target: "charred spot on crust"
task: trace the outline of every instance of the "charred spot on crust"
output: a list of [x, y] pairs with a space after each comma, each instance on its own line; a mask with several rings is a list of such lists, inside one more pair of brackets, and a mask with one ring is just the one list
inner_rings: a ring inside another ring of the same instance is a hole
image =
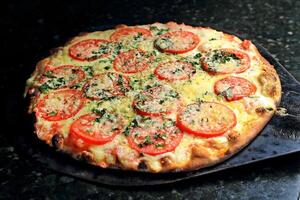
[[239, 135], [240, 134], [236, 131], [232, 131], [227, 135], [229, 136], [227, 136], [229, 141], [232, 143], [236, 143], [238, 139]]
[[257, 108], [256, 107], [255, 111], [257, 114], [262, 115], [266, 113], [267, 111], [265, 108], [261, 107]]
[[278, 82], [277, 77], [272, 73], [263, 72], [263, 73], [259, 75], [258, 80], [259, 82], [262, 86], [262, 90], [263, 94], [267, 95], [268, 96], [272, 97], [276, 96], [278, 92], [278, 88], [277, 87], [276, 82]]
[[255, 112], [260, 115], [262, 115], [268, 112], [273, 111], [273, 108], [269, 108], [259, 107], [255, 109]]
[[209, 156], [209, 150], [204, 146], [197, 144], [195, 145], [193, 145], [191, 150], [192, 154], [192, 157], [203, 158], [205, 158]]
[[170, 165], [172, 163], [172, 159], [171, 161], [170, 157], [167, 156], [160, 159], [160, 161], [161, 165], [165, 167]]
[[269, 95], [272, 96], [276, 96], [277, 92], [277, 90], [276, 86], [272, 86], [269, 90]]
[[93, 162], [94, 158], [93, 154], [92, 153], [87, 151], [84, 151], [80, 153], [77, 157], [79, 160], [90, 163], [91, 162]]
[[143, 160], [139, 162], [138, 167], [139, 170], [147, 170], [148, 168], [145, 162], [145, 160], [144, 162]]
[[58, 133], [54, 135], [53, 136], [51, 140], [53, 146], [58, 149], [62, 149], [64, 144], [64, 138], [62, 134]]

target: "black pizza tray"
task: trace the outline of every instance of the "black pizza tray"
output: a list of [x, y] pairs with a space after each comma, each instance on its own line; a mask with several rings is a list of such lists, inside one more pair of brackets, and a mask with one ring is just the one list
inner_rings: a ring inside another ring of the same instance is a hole
[[[46, 167], [63, 174], [93, 182], [102, 184], [118, 186], [135, 186], [158, 185], [172, 183], [205, 175], [232, 168], [243, 166], [248, 164], [273, 158], [293, 153], [300, 152], [300, 83], [264, 48], [258, 44], [254, 43], [257, 47], [259, 51], [275, 68], [279, 75], [282, 86], [282, 97], [280, 107], [286, 108], [288, 114], [282, 116], [275, 115], [257, 137], [250, 144], [245, 147], [238, 153], [227, 160], [219, 164], [194, 171], [184, 172], [174, 172], [158, 174], [143, 172], [124, 171], [116, 169], [103, 169], [78, 161], [74, 160], [68, 156], [55, 151], [37, 139], [33, 131], [33, 125], [34, 119], [24, 112], [23, 128], [24, 132], [16, 137], [17, 149], [20, 152], [40, 163]], [[92, 27], [86, 31], [104, 30], [115, 26], [102, 26], [100, 27]], [[216, 29], [231, 34], [238, 35], [226, 30], [215, 28]], [[28, 107], [28, 102], [24, 101], [24, 107]]]

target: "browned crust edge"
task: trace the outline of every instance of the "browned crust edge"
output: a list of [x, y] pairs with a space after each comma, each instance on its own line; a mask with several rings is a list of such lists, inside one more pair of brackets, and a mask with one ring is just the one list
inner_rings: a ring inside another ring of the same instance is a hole
[[277, 94], [274, 98], [273, 96], [273, 98], [275, 102], [275, 105], [278, 107], [280, 103], [282, 95], [282, 89], [281, 82], [279, 76], [274, 67], [274, 66], [269, 63], [259, 52], [256, 46], [254, 44], [253, 47], [256, 52], [256, 56], [257, 54], [264, 65], [264, 71], [266, 74], [270, 74], [275, 76], [276, 78], [276, 83], [274, 83], [277, 91], [276, 90]]

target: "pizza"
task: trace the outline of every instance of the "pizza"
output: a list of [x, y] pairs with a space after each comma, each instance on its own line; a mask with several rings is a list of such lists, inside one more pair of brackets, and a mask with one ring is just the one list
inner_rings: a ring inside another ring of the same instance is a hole
[[52, 51], [51, 55], [38, 63], [35, 70], [27, 82], [26, 92], [30, 98], [29, 112], [35, 115], [35, 133], [38, 138], [59, 151], [69, 154], [75, 159], [82, 160], [101, 168], [114, 168], [137, 171], [146, 171], [156, 173], [162, 172], [195, 170], [221, 162], [235, 154], [257, 136], [273, 115], [280, 102], [281, 94], [280, 80], [274, 68], [258, 51], [254, 44], [249, 40], [242, 40], [235, 36], [206, 27], [193, 27], [188, 25], [169, 22], [133, 26], [119, 25], [113, 29], [80, 34], [69, 41], [63, 46]]

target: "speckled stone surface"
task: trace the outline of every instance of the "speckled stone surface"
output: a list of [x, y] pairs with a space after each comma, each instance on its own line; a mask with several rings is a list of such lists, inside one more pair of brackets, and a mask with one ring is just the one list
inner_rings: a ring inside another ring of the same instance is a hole
[[0, 112], [5, 114], [4, 126], [10, 128], [9, 132], [3, 129], [0, 133], [0, 199], [156, 199], [276, 199], [293, 200], [299, 198], [300, 184], [300, 153], [222, 172], [217, 173], [170, 185], [156, 187], [132, 188], [111, 187], [87, 182], [56, 173], [20, 152], [13, 142], [16, 134], [22, 134], [23, 131], [16, 124], [23, 119], [18, 113], [23, 111], [22, 94], [25, 81], [32, 71], [37, 61], [48, 54], [48, 50], [63, 44], [67, 39], [94, 26], [105, 24], [141, 24], [145, 23], [174, 21], [200, 25], [212, 25], [229, 30], [261, 44], [273, 54], [295, 77], [300, 81], [300, 1], [282, 0], [252, 1], [254, 0], [238, 1], [229, 0], [219, 1], [138, 1], [77, 1], [52, 1], [47, 3], [43, 1], [25, 1], [21, 2], [13, 0], [6, 4], [0, 5], [1, 13], [0, 24], [4, 31], [5, 38], [0, 42], [2, 49], [6, 51], [0, 55], [3, 60], [10, 61], [8, 65], [1, 67], [1, 72], [0, 88], [4, 93], [4, 105]]

